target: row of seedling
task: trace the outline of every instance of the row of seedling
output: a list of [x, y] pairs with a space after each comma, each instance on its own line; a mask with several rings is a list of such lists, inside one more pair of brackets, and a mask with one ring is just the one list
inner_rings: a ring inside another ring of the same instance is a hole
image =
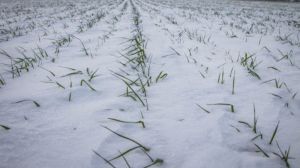
[[[135, 101], [139, 101], [142, 105], [148, 109], [147, 94], [147, 89], [152, 83], [152, 79], [150, 71], [151, 59], [147, 56], [146, 51], [146, 42], [142, 33], [140, 16], [137, 10], [132, 1], [130, 1], [133, 11], [133, 27], [134, 25], [133, 37], [127, 40], [128, 46], [123, 50], [125, 54], [121, 54], [121, 56], [124, 60], [123, 62], [119, 62], [124, 66], [120, 73], [112, 72], [114, 76], [115, 76], [124, 82], [126, 86], [126, 90], [123, 96], [130, 97]], [[103, 127], [106, 129], [121, 138], [131, 142], [131, 143], [135, 144], [134, 146], [121, 152], [121, 151], [113, 157], [109, 159], [106, 158], [99, 153], [95, 151], [94, 152], [97, 156], [104, 160], [111, 167], [116, 168], [113, 162], [118, 159], [122, 159], [125, 163], [128, 168], [132, 166], [126, 158], [126, 154], [127, 155], [134, 152], [142, 151], [145, 156], [149, 158], [148, 164], [142, 167], [147, 168], [153, 166], [153, 165], [162, 164], [163, 160], [158, 158], [154, 159], [149, 155], [150, 148], [133, 139], [129, 137], [119, 133], [107, 127]], [[135, 121], [129, 121], [113, 118], [109, 118], [110, 120], [121, 123], [132, 124], [140, 124], [144, 128], [146, 127], [143, 120]], [[165, 78], [168, 75], [164, 72], [160, 72], [154, 81], [157, 82]]]
[[111, 22], [107, 22], [111, 24], [110, 30], [106, 33], [103, 35], [98, 37], [98, 42], [97, 46], [100, 47], [100, 39], [101, 41], [101, 45], [103, 45], [106, 41], [107, 40], [108, 40], [113, 33], [115, 31], [116, 31], [115, 27], [116, 23], [118, 23], [119, 22], [121, 17], [123, 16], [125, 12], [128, 7], [128, 3], [126, 2], [125, 2], [121, 9], [119, 14], [115, 16], [111, 19]]
[[[132, 38], [127, 40], [128, 46], [122, 51], [126, 52], [120, 56], [125, 60], [123, 62], [119, 62], [128, 69], [121, 73], [112, 73], [117, 77], [121, 79], [126, 85], [126, 90], [123, 95], [131, 98], [136, 101], [139, 101], [142, 105], [148, 109], [148, 105], [146, 97], [147, 97], [147, 89], [152, 83], [152, 79], [150, 71], [151, 71], [151, 58], [148, 57], [146, 53], [146, 42], [142, 32], [140, 16], [137, 10], [131, 1], [133, 12], [133, 24], [134, 28], [133, 32], [134, 34]], [[166, 78], [167, 74], [163, 72], [159, 73], [155, 80], [157, 82], [160, 80]], [[132, 73], [130, 76], [130, 71]]]
[[[12, 78], [19, 77], [24, 72], [29, 72], [31, 68], [32, 69], [41, 64], [43, 59], [47, 59], [49, 56], [46, 50], [45, 50], [40, 47], [35, 48], [37, 49], [32, 49], [32, 51], [31, 56], [27, 55], [27, 50], [23, 48], [18, 48], [16, 49], [19, 55], [20, 56], [13, 56], [6, 51], [4, 50], [0, 50], [0, 55], [2, 55], [8, 58], [10, 62], [9, 64], [3, 64], [7, 67], [7, 71], [11, 74]], [[2, 79], [4, 78], [2, 77], [1, 77]]]

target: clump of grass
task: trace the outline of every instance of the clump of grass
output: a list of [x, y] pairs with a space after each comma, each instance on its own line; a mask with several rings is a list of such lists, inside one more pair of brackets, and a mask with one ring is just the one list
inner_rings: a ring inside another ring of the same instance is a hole
[[69, 34], [65, 36], [62, 36], [58, 39], [53, 41], [52, 43], [55, 47], [55, 53], [57, 56], [60, 52], [60, 48], [63, 46], [68, 45], [72, 42], [72, 38], [73, 36]]
[[147, 106], [146, 105], [139, 95], [137, 93], [131, 86], [128, 82], [122, 79], [122, 80], [127, 86], [126, 91], [126, 95], [127, 97], [131, 97], [132, 99], [136, 101], [138, 99], [141, 103], [143, 106]]
[[241, 58], [240, 64], [248, 70], [248, 73], [260, 80], [261, 78], [255, 71], [256, 67], [262, 62], [257, 62], [256, 57], [253, 56], [256, 54], [248, 55], [248, 53], [244, 53], [246, 54]]
[[72, 34], [73, 37], [79, 40], [82, 46], [82, 50], [86, 56], [92, 56], [92, 55], [88, 53], [88, 50], [81, 39], [73, 35]]
[[8, 71], [12, 74], [12, 78], [18, 77], [22, 75], [20, 74], [25, 71], [25, 72], [29, 72], [31, 68], [32, 69], [33, 69], [37, 66], [35, 65], [40, 65], [42, 60], [43, 59], [48, 57], [47, 51], [39, 47], [37, 48], [38, 52], [34, 51], [36, 50], [32, 50], [33, 52], [33, 56], [28, 56], [26, 53], [26, 49], [19, 47], [18, 49], [17, 47], [17, 52], [21, 55], [17, 57], [16, 56], [14, 57], [4, 50], [0, 50], [0, 54], [5, 56], [10, 60], [10, 64], [5, 64], [10, 70]]
[[287, 151], [286, 149], [283, 153], [283, 151], [279, 145], [278, 142], [276, 142], [278, 149], [280, 153], [273, 152], [273, 154], [274, 154], [280, 158], [280, 159], [284, 161], [287, 168], [290, 168], [289, 160], [292, 159], [294, 159], [288, 155], [290, 155], [290, 145]]

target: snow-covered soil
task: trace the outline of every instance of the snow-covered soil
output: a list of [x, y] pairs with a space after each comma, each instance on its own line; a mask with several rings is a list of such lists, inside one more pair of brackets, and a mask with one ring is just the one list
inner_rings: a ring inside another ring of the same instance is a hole
[[55, 1], [37, 0], [0, 0], [0, 168], [102, 168], [111, 167], [124, 168], [128, 167], [137, 168], [155, 167], [170, 168], [217, 168], [221, 167], [240, 168], [261, 168], [299, 167], [300, 161], [300, 3], [237, 1], [161, 0], [59, 0]]

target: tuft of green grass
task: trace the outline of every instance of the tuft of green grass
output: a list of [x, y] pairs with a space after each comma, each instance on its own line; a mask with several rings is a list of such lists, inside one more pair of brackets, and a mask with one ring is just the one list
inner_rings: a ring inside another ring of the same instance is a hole
[[285, 150], [284, 153], [276, 140], [276, 142], [277, 146], [280, 153], [273, 152], [273, 154], [274, 154], [280, 158], [280, 159], [284, 161], [287, 168], [290, 168], [289, 159], [294, 159], [288, 155], [290, 155], [290, 145], [288, 149], [289, 150]]
[[[128, 82], [122, 79], [122, 81], [127, 85], [127, 89], [128, 87], [134, 95], [136, 97], [132, 97], [135, 99], [136, 98], [141, 102], [143, 106], [146, 106], [142, 99], [141, 98], [136, 92], [130, 85]], [[127, 96], [130, 96], [129, 93], [130, 92], [127, 92]]]

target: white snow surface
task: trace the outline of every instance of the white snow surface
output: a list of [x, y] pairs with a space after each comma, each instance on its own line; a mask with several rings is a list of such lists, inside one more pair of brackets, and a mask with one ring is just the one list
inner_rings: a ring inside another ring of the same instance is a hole
[[[38, 0], [0, 0], [0, 156], [0, 168], [107, 168], [111, 167], [124, 168], [128, 167], [137, 168], [151, 167], [174, 168], [277, 168], [286, 167], [297, 168], [300, 164], [300, 10], [300, 3], [263, 2], [259, 1], [151, 0], [61, 0], [54, 1]], [[141, 65], [127, 59], [139, 57], [140, 53], [130, 54], [129, 50], [137, 43], [133, 39], [137, 35], [141, 35], [142, 50], [146, 59]], [[281, 157], [289, 152], [289, 157], [286, 163]], [[108, 161], [126, 151], [123, 157]]]

